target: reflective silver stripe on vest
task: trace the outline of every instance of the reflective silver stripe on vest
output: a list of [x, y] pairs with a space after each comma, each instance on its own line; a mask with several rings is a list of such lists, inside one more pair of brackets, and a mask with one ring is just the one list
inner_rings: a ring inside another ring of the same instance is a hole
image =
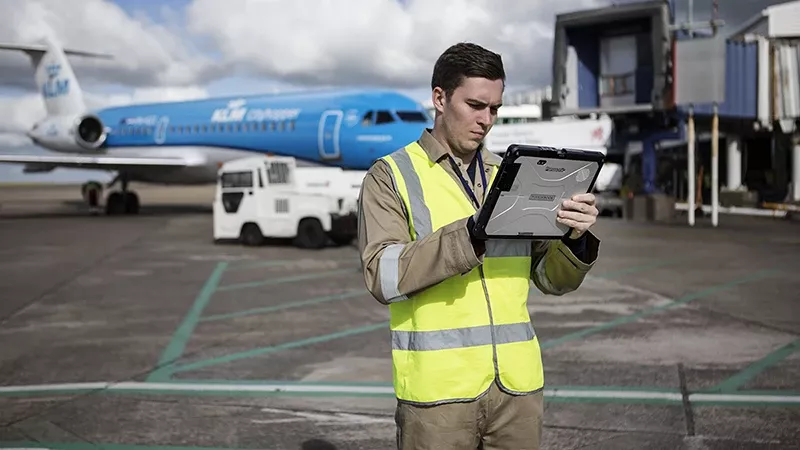
[[[392, 339], [392, 346], [394, 350], [403, 350], [420, 351], [450, 349], [487, 345], [492, 344], [491, 325], [432, 331], [403, 331], [395, 330], [391, 331]], [[532, 325], [529, 321], [524, 323], [508, 324], [494, 326], [497, 340], [496, 345], [533, 340], [535, 333]]]
[[532, 240], [518, 240], [490, 239], [486, 241], [486, 246], [485, 257], [530, 257], [532, 254]]
[[390, 156], [397, 166], [405, 182], [410, 204], [412, 218], [417, 240], [418, 240], [432, 233], [432, 225], [430, 212], [425, 203], [424, 196], [420, 180], [418, 175], [414, 169], [410, 156], [406, 150], [403, 149], [390, 155]]
[[381, 255], [379, 262], [379, 276], [381, 284], [381, 291], [385, 300], [390, 303], [407, 299], [407, 296], [401, 294], [398, 287], [399, 281], [399, 256], [405, 246], [404, 244], [393, 244], [386, 247]]

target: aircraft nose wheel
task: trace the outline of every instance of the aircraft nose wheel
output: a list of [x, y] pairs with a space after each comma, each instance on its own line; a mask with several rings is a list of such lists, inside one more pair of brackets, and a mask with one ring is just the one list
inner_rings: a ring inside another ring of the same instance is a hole
[[106, 215], [137, 214], [139, 213], [140, 204], [138, 196], [135, 192], [127, 191], [117, 191], [110, 193], [106, 201]]

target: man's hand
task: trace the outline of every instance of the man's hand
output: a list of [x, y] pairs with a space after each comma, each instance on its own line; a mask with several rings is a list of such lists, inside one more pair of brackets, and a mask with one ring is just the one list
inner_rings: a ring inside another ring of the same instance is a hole
[[570, 200], [566, 200], [562, 203], [562, 207], [558, 214], [557, 221], [565, 225], [569, 226], [573, 229], [570, 235], [570, 239], [576, 239], [583, 235], [596, 221], [599, 212], [595, 206], [595, 194], [587, 193], [576, 195]]

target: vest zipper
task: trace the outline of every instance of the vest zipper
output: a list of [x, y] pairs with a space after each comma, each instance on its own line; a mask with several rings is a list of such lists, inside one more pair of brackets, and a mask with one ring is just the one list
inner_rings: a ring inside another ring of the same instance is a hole
[[486, 300], [489, 315], [490, 325], [490, 330], [492, 343], [493, 357], [493, 362], [495, 378], [499, 383], [499, 376], [498, 361], [496, 347], [496, 337], [492, 311], [491, 302], [489, 296], [487, 287], [485, 281], [484, 273], [482, 263], [479, 267], [479, 271], [482, 285]]

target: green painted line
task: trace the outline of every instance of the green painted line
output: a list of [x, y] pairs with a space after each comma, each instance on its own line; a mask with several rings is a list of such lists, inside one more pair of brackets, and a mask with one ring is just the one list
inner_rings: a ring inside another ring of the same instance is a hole
[[278, 277], [256, 282], [247, 282], [227, 285], [217, 288], [217, 292], [256, 287], [293, 282], [338, 275], [345, 273], [352, 273], [355, 268], [349, 268], [308, 274], [285, 277]]
[[242, 263], [231, 266], [228, 270], [233, 271], [245, 270], [257, 268], [272, 267], [279, 266], [292, 263], [295, 260], [270, 260], [268, 261], [262, 261], [246, 263]]
[[93, 449], [112, 450], [251, 450], [242, 448], [216, 447], [175, 446], [151, 445], [121, 444], [78, 442], [49, 442], [27, 441], [10, 441], [6, 442], [0, 442], [0, 448], [29, 449], [77, 450]]
[[353, 381], [349, 382], [345, 381], [328, 382], [293, 380], [267, 380], [245, 379], [199, 379], [173, 378], [168, 381], [175, 384], [205, 384], [228, 385], [234, 384], [246, 386], [249, 385], [273, 385], [316, 386], [323, 384], [327, 386], [338, 387], [393, 387], [392, 381], [383, 382], [373, 381]]
[[[235, 264], [227, 269], [230, 271], [248, 270], [258, 268], [266, 268], [286, 265], [295, 264], [303, 260], [293, 259], [287, 260], [275, 260], [259, 261]], [[357, 256], [353, 258], [344, 258], [324, 259], [324, 261], [328, 261], [336, 263], [348, 263], [359, 262]]]
[[679, 306], [715, 293], [727, 290], [739, 285], [765, 278], [776, 272], [775, 270], [764, 270], [731, 282], [716, 285], [700, 291], [686, 295], [666, 304], [650, 308], [634, 314], [623, 316], [608, 322], [592, 327], [588, 328], [557, 338], [546, 341], [541, 344], [541, 349], [547, 349], [568, 342], [572, 341], [625, 324], [635, 321], [643, 317], [670, 309]]
[[289, 342], [273, 346], [259, 348], [215, 358], [207, 359], [184, 365], [178, 367], [171, 372], [175, 373], [198, 369], [210, 366], [277, 352], [313, 344], [328, 342], [336, 339], [383, 329], [388, 330], [389, 321], [376, 324], [353, 328], [338, 332]]
[[772, 352], [763, 358], [755, 362], [741, 371], [718, 384], [707, 391], [711, 392], [727, 392], [734, 391], [767, 369], [783, 360], [794, 352], [800, 349], [800, 339], [796, 339]]
[[192, 307], [189, 311], [181, 324], [172, 337], [167, 347], [162, 354], [158, 362], [156, 370], [150, 373], [146, 379], [148, 381], [162, 381], [169, 378], [170, 372], [168, 366], [178, 360], [184, 352], [187, 343], [191, 337], [192, 333], [201, 316], [204, 309], [210, 301], [229, 263], [227, 262], [221, 262], [216, 265], [214, 270], [209, 277], [198, 295]]
[[338, 294], [315, 297], [300, 301], [289, 302], [267, 307], [256, 308], [229, 313], [206, 316], [200, 319], [201, 322], [221, 320], [246, 316], [260, 314], [266, 314], [283, 310], [308, 306], [334, 301], [348, 299], [365, 295], [369, 292], [364, 289], [361, 290]]

